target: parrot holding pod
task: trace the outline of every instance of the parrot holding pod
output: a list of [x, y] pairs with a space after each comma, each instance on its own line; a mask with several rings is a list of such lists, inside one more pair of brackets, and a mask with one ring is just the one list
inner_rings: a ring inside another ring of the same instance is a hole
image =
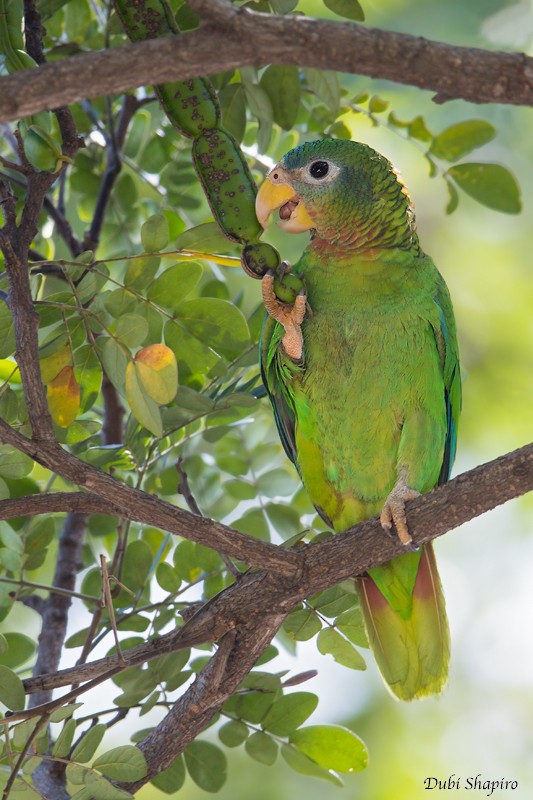
[[454, 458], [461, 389], [454, 315], [446, 284], [430, 258], [420, 248], [409, 194], [389, 161], [365, 144], [347, 140], [325, 139], [306, 143], [288, 152], [267, 176], [257, 195], [256, 214], [264, 228], [273, 211], [278, 210], [281, 230], [293, 233], [310, 231], [311, 240], [292, 271], [303, 276], [305, 286], [292, 304], [282, 303], [274, 292], [274, 273], [268, 272], [262, 279], [263, 300], [268, 313], [261, 341], [261, 370], [283, 446], [295, 466], [320, 516], [338, 533], [379, 513], [383, 527], [390, 532], [394, 526], [406, 552], [356, 580], [368, 639], [385, 682], [398, 699], [409, 700], [441, 692], [447, 678], [450, 650], [449, 632], [442, 589], [431, 543], [417, 549], [412, 546], [405, 515], [405, 502], [447, 481]]

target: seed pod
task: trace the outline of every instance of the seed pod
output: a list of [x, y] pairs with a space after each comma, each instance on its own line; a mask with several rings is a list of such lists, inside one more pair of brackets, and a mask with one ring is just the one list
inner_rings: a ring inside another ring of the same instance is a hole
[[156, 94], [171, 123], [185, 136], [193, 138], [210, 129], [217, 128], [220, 122], [220, 108], [217, 96], [210, 82], [201, 78], [197, 78], [189, 80], [163, 84], [155, 87]]
[[194, 139], [192, 151], [193, 161], [215, 219], [226, 236], [236, 242], [247, 243], [258, 238], [262, 230], [255, 213], [255, 202], [256, 188], [248, 166], [241, 151], [232, 136], [222, 130], [212, 129]]
[[250, 277], [260, 279], [271, 269], [274, 273], [278, 270], [280, 263], [280, 256], [276, 249], [271, 245], [265, 242], [246, 244], [241, 252], [241, 264], [244, 270]]
[[290, 305], [293, 305], [298, 295], [305, 286], [303, 278], [290, 272], [289, 272], [280, 277], [276, 275], [273, 286], [274, 292], [279, 300]]
[[171, 32], [177, 32], [176, 26], [170, 10], [166, 3], [161, 0], [115, 0], [114, 5], [117, 13], [129, 38], [135, 42], [156, 38], [166, 35]]

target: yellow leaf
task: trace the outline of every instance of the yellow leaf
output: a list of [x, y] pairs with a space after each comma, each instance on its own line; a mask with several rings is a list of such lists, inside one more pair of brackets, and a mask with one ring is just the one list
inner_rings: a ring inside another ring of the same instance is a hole
[[74, 374], [74, 370], [72, 366], [65, 366], [53, 380], [48, 384], [47, 394], [48, 404], [50, 413], [54, 422], [61, 427], [66, 428], [74, 421], [79, 410], [80, 402], [80, 389]]
[[158, 404], [165, 404], [174, 399], [178, 388], [178, 372], [176, 359], [172, 350], [164, 344], [154, 344], [139, 350], [135, 357], [135, 361], [138, 375], [147, 394]]

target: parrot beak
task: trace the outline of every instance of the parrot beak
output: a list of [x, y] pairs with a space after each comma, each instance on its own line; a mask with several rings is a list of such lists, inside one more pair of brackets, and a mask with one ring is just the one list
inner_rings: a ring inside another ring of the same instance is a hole
[[259, 190], [256, 200], [256, 215], [263, 228], [267, 228], [269, 216], [278, 208], [280, 220], [278, 224], [282, 230], [292, 233], [301, 233], [316, 227], [294, 189], [290, 184], [284, 170], [275, 166], [268, 175]]

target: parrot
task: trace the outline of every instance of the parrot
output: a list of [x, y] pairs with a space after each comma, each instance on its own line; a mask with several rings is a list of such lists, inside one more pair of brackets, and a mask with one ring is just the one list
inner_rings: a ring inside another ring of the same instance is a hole
[[413, 205], [403, 182], [389, 160], [366, 144], [345, 139], [324, 138], [307, 142], [289, 151], [268, 173], [256, 197], [256, 216], [264, 229], [276, 210], [281, 230], [288, 233], [310, 232], [310, 240], [291, 273], [302, 276], [303, 287], [292, 304], [280, 301], [274, 290], [275, 275], [270, 269], [262, 278], [262, 298], [267, 312], [260, 342], [261, 373], [283, 447], [296, 468], [319, 515], [337, 533], [379, 514], [384, 531], [393, 536], [393, 525], [406, 552], [355, 579], [368, 641], [383, 679], [394, 697], [406, 701], [440, 693], [447, 682], [450, 656], [450, 638], [443, 591], [431, 542], [420, 548], [414, 546], [406, 523], [405, 502], [447, 481], [454, 461], [461, 399], [460, 365], [453, 308], [446, 282], [419, 244]]

